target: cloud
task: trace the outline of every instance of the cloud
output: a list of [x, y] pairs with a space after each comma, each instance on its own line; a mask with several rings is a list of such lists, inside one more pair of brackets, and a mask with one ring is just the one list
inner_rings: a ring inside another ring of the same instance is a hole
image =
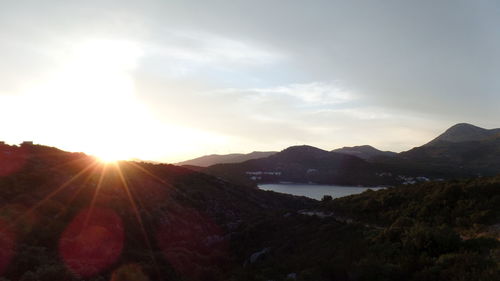
[[[422, 1], [407, 3], [392, 1], [381, 3], [358, 1], [316, 1], [305, 4], [299, 1], [289, 1], [286, 6], [278, 2], [246, 1], [233, 1], [216, 7], [210, 4], [188, 3], [181, 5], [174, 3], [167, 6], [179, 13], [173, 21], [191, 28], [208, 29], [215, 33], [230, 37], [244, 36], [253, 42], [262, 42], [286, 53], [289, 57], [288, 64], [280, 69], [296, 69], [301, 72], [297, 81], [280, 81], [280, 84], [338, 80], [373, 104], [383, 107], [404, 109], [415, 114], [428, 114], [441, 119], [479, 119], [481, 124], [489, 121], [493, 115], [497, 121], [500, 117], [495, 109], [500, 103], [496, 96], [500, 90], [500, 82], [495, 78], [500, 68], [500, 35], [494, 27], [500, 21], [496, 15], [500, 8], [497, 4], [487, 1], [441, 1], [437, 4], [433, 1]], [[197, 9], [203, 9], [204, 14], [196, 14]], [[196, 20], [190, 22], [179, 17]], [[274, 76], [267, 76], [266, 80], [272, 80]]]
[[340, 87], [337, 83], [329, 82], [312, 82], [308, 83], [296, 83], [265, 88], [255, 88], [243, 89], [233, 88], [212, 90], [209, 94], [214, 95], [226, 95], [231, 94], [244, 96], [248, 99], [252, 99], [255, 102], [265, 102], [269, 100], [281, 100], [290, 99], [291, 102], [295, 102], [298, 106], [321, 107], [342, 104], [354, 101], [356, 98], [354, 94]]
[[300, 101], [310, 105], [325, 106], [345, 103], [351, 101], [355, 98], [353, 94], [343, 89], [334, 83], [316, 82], [310, 82], [312, 83], [296, 84], [292, 84], [284, 86], [280, 86], [269, 88], [257, 88], [248, 90], [249, 92], [253, 92], [259, 95], [265, 96], [274, 95], [282, 95], [297, 99]]
[[214, 73], [223, 72], [227, 75], [227, 72], [234, 72], [242, 69], [260, 67], [272, 65], [286, 60], [286, 55], [266, 48], [257, 44], [237, 38], [226, 37], [219, 35], [206, 32], [183, 30], [185, 31], [174, 31], [164, 32], [162, 37], [145, 43], [145, 49], [148, 58], [144, 59], [142, 68], [146, 70], [155, 67], [157, 71], [161, 71], [163, 74], [175, 77], [181, 77], [195, 75], [202, 75], [214, 77]]
[[[151, 48], [157, 51], [156, 55], [170, 57], [175, 59], [195, 62], [200, 63], [227, 64], [242, 64], [259, 65], [273, 63], [284, 57], [280, 54], [276, 54], [254, 45], [233, 38], [229, 38], [218, 35], [203, 32], [185, 31], [172, 31], [169, 36], [162, 37], [158, 45]], [[156, 51], [153, 51], [153, 57]]]
[[[234, 146], [236, 151], [281, 149], [287, 146], [299, 144], [309, 144], [328, 149], [351, 145], [372, 144], [384, 149], [403, 150], [422, 144], [424, 140], [429, 140], [436, 131], [429, 130], [431, 123], [426, 118], [409, 115], [400, 110], [390, 110], [365, 104], [347, 90], [339, 87], [338, 83], [317, 81], [308, 83], [283, 85], [274, 87], [241, 89], [231, 88], [206, 91], [191, 87], [188, 80], [184, 86], [171, 82], [177, 86], [170, 95], [165, 92], [165, 103], [158, 103], [157, 99], [152, 98], [148, 104], [158, 115], [184, 127], [201, 128], [225, 136]], [[172, 84], [161, 84], [153, 88], [152, 79], [139, 83], [140, 90], [154, 96], [154, 91], [172, 87]], [[218, 153], [230, 152], [217, 150]], [[398, 137], [401, 132], [405, 134]]]

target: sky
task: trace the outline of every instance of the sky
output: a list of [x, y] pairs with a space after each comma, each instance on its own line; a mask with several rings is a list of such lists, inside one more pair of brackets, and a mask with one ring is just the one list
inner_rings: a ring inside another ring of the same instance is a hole
[[14, 1], [0, 0], [0, 139], [12, 144], [29, 141], [72, 151], [80, 151], [110, 159], [136, 158], [156, 161], [175, 162], [207, 154], [280, 150], [292, 145], [306, 144], [329, 150], [345, 146], [369, 144], [383, 150], [402, 151], [424, 144], [455, 123], [465, 122], [488, 128], [500, 128], [500, 1], [301, 1], [297, 0], [159, 1], [52, 0]]

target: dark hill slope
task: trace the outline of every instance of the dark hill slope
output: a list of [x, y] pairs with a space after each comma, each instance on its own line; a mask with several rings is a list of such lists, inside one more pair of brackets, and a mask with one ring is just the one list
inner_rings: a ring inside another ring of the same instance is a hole
[[500, 174], [500, 136], [495, 135], [481, 140], [474, 141], [452, 142], [437, 142], [431, 145], [427, 145], [415, 148], [405, 152], [400, 153], [401, 157], [417, 163], [426, 164], [438, 167], [447, 167], [465, 173], [483, 175], [495, 175]]
[[[9, 280], [119, 280], [217, 280], [226, 279], [233, 268], [239, 266], [239, 262], [231, 245], [233, 241], [231, 235], [241, 225], [260, 216], [297, 210], [311, 205], [313, 200], [251, 189], [229, 183], [207, 175], [172, 165], [126, 162], [105, 165], [81, 153], [68, 153], [54, 148], [36, 145], [25, 145], [20, 147], [1, 145], [0, 150], [0, 248], [0, 275]], [[132, 279], [115, 279], [126, 274], [137, 276]], [[134, 279], [138, 276], [150, 276], [146, 279]]]
[[432, 182], [403, 187], [395, 187], [375, 192], [370, 191], [357, 195], [340, 198], [322, 204], [324, 211], [332, 211], [354, 219], [369, 223], [388, 227], [404, 219], [416, 223], [423, 223], [437, 227], [444, 224], [455, 228], [465, 234], [473, 228], [477, 230], [479, 235], [481, 231], [487, 231], [489, 227], [500, 223], [500, 177], [482, 178], [463, 180], [456, 180], [444, 182]]
[[425, 145], [426, 146], [436, 145], [442, 142], [448, 142], [455, 143], [475, 141], [479, 141], [484, 140], [500, 133], [500, 128], [496, 129], [486, 129], [475, 126], [470, 124], [464, 123], [460, 123], [453, 126], [448, 129], [443, 133]]
[[454, 178], [463, 178], [474, 177], [482, 175], [495, 175], [500, 174], [500, 129], [493, 129], [489, 130], [468, 124], [462, 123], [453, 126], [429, 143], [398, 154], [394, 157], [377, 156], [370, 161], [378, 166], [394, 172], [401, 175], [418, 174], [428, 177], [449, 179]]

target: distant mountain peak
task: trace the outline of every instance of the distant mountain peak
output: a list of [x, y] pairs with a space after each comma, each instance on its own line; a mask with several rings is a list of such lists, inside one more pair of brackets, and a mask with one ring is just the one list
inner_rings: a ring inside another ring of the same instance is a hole
[[264, 151], [266, 152], [258, 151], [254, 151], [247, 154], [237, 153], [221, 155], [219, 154], [215, 154], [207, 155], [181, 162], [175, 164], [177, 165], [184, 166], [184, 165], [191, 166], [207, 167], [213, 165], [217, 164], [232, 163], [236, 163], [243, 162], [249, 160], [267, 157], [277, 153], [273, 151]]
[[488, 131], [488, 129], [485, 129], [475, 125], [467, 123], [457, 123], [446, 130], [445, 133], [448, 132], [448, 134], [452, 133], [456, 133], [475, 132], [481, 132]]
[[300, 151], [298, 152], [307, 151], [319, 151], [326, 152], [325, 150], [319, 149], [319, 148], [307, 145], [297, 145], [295, 146], [291, 146], [283, 150], [282, 152], [295, 152]]
[[311, 156], [315, 157], [328, 155], [329, 152], [325, 150], [315, 147], [307, 145], [298, 145], [296, 146], [292, 146], [287, 148], [283, 150], [277, 154], [275, 155], [283, 156], [287, 155], [289, 156], [296, 157]]
[[387, 151], [381, 151], [370, 145], [358, 145], [360, 146], [344, 147], [333, 150], [331, 151], [333, 152], [352, 155], [366, 160], [379, 156], [387, 156], [391, 157], [396, 155], [396, 153], [395, 152]]
[[362, 150], [377, 151], [381, 151], [377, 149], [370, 145], [357, 145], [359, 146], [355, 146], [349, 147], [345, 146], [341, 148], [335, 150], [344, 150], [342, 149], [349, 150]]
[[471, 127], [483, 129], [477, 126], [473, 125], [472, 124], [463, 122], [464, 123], [458, 123], [450, 127], [449, 129], [458, 128], [464, 128]]
[[500, 133], [500, 129], [485, 129], [471, 124], [465, 123], [458, 123], [449, 128], [444, 132], [430, 142], [426, 144], [426, 146], [433, 145], [443, 142], [450, 142], [454, 143], [472, 141], [481, 141]]

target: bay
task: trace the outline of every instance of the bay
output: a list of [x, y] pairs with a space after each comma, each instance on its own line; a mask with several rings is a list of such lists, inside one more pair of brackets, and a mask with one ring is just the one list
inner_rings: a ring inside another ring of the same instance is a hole
[[333, 198], [337, 198], [346, 196], [354, 194], [358, 194], [363, 192], [368, 189], [377, 190], [385, 188], [383, 187], [362, 187], [350, 186], [328, 185], [308, 184], [286, 183], [282, 183], [278, 184], [262, 184], [258, 185], [259, 189], [275, 191], [276, 192], [308, 197], [314, 199], [321, 200], [324, 195], [329, 195]]

